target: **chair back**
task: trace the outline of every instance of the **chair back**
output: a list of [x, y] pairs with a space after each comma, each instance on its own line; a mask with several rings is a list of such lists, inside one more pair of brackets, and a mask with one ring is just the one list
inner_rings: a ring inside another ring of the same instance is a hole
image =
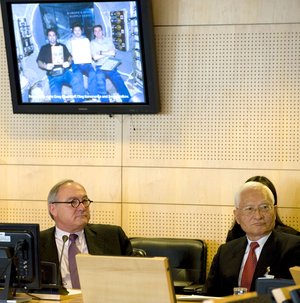
[[148, 257], [168, 257], [172, 273], [172, 276], [176, 287], [176, 282], [184, 281], [188, 281], [192, 284], [204, 284], [206, 277], [207, 247], [203, 240], [187, 239], [165, 238], [157, 238], [135, 237], [130, 239], [132, 245], [134, 249], [136, 248], [144, 250]]

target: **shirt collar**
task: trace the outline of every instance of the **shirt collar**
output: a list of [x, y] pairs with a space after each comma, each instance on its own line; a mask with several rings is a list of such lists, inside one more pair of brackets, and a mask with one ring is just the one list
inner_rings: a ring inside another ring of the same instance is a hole
[[[58, 239], [62, 239], [63, 236], [66, 235], [69, 237], [69, 235], [72, 233], [66, 232], [62, 230], [57, 227], [55, 227], [55, 237]], [[75, 233], [76, 234], [77, 234], [79, 239], [81, 239], [83, 237], [84, 231], [85, 230], [82, 230]]]
[[258, 240], [257, 241], [253, 241], [249, 240], [249, 239], [247, 236], [248, 246], [249, 246], [251, 242], [256, 242], [258, 243], [260, 248], [262, 248], [268, 239], [272, 232], [270, 232], [270, 233], [264, 236]]

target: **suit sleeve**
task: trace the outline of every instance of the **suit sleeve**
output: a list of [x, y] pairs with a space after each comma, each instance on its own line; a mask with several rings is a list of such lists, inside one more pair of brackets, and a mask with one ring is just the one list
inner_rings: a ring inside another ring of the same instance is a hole
[[54, 232], [54, 228], [50, 228], [50, 229], [43, 231], [40, 232], [40, 257], [41, 261], [45, 261], [54, 263], [58, 264], [59, 260], [57, 249], [56, 245]]
[[132, 255], [132, 248], [131, 243], [129, 239], [123, 230], [120, 226], [113, 225], [93, 224], [89, 224], [85, 229], [85, 234], [87, 242], [89, 253], [93, 255]]
[[211, 296], [221, 296], [219, 293], [219, 287], [221, 283], [220, 284], [219, 277], [219, 260], [221, 247], [220, 246], [216, 254], [213, 259], [208, 276], [205, 283], [205, 294]]
[[129, 239], [126, 235], [122, 228], [120, 226], [119, 228], [119, 237], [121, 246], [122, 254], [123, 255], [132, 255], [132, 248], [131, 243]]

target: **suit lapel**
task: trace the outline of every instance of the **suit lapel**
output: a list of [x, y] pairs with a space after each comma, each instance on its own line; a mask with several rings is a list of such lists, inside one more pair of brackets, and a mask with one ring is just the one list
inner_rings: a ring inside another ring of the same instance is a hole
[[270, 274], [272, 274], [272, 265], [276, 262], [277, 256], [276, 251], [276, 236], [273, 231], [266, 242], [261, 252], [256, 268], [253, 279], [252, 286], [255, 286], [255, 280], [264, 276], [269, 270], [270, 268]]
[[54, 263], [58, 264], [59, 261], [58, 256], [57, 248], [55, 240], [55, 229], [54, 227], [50, 229], [45, 237], [46, 240], [47, 238], [47, 241], [43, 241], [41, 244], [41, 260], [46, 260], [50, 262], [54, 262]]
[[243, 237], [229, 242], [223, 247], [226, 248], [222, 251], [221, 249], [220, 261], [219, 265], [223, 274], [221, 283], [222, 283], [224, 290], [232, 289], [238, 285], [238, 279], [240, 271], [241, 264], [243, 259], [245, 250], [247, 243], [246, 237]]
[[101, 234], [100, 234], [89, 225], [87, 225], [84, 230], [85, 232], [86, 241], [88, 248], [89, 253], [93, 255], [104, 255], [105, 253], [104, 245], [104, 241], [102, 238]]
[[238, 278], [240, 271], [240, 269], [244, 255], [247, 244], [247, 239], [248, 238], [244, 237], [240, 239], [239, 240], [232, 249], [232, 254], [230, 258], [232, 259], [232, 265], [231, 270], [234, 269], [234, 276]]

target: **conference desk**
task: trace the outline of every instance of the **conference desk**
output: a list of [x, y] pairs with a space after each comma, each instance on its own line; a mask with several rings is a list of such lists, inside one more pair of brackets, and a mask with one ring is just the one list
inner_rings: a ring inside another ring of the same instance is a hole
[[[54, 302], [61, 303], [84, 303], [83, 300], [82, 295], [77, 295], [74, 297], [69, 298], [71, 299], [64, 299], [60, 301], [46, 300], [32, 300], [28, 302], [32, 303], [56, 303]], [[185, 301], [181, 301], [181, 300], [177, 302], [180, 303], [191, 303], [191, 301], [189, 300]], [[168, 303], [170, 302], [165, 302]], [[199, 301], [200, 303], [200, 300]]]
[[33, 303], [52, 303], [56, 302], [59, 303], [57, 302], [70, 303], [83, 303], [83, 300], [81, 295], [78, 295], [78, 296], [70, 298], [71, 299], [65, 299], [60, 301], [48, 300], [34, 300], [34, 299], [28, 302]]
[[[61, 303], [84, 303], [82, 298], [81, 296], [79, 297], [75, 297], [74, 299], [74, 297], [70, 299], [65, 299], [61, 301], [57, 301], [43, 300], [31, 300], [30, 303], [56, 303], [54, 302]], [[178, 301], [178, 303], [191, 303], [191, 301]], [[166, 303], [168, 303], [167, 301]]]
[[[56, 303], [54, 302], [61, 303], [84, 303], [82, 299], [83, 298], [72, 298], [74, 299], [70, 299], [59, 301], [42, 300], [33, 300], [29, 302], [31, 303]], [[191, 303], [191, 301], [179, 301], [181, 302], [177, 302], [180, 303]], [[166, 303], [168, 303], [167, 301]]]
[[[207, 299], [211, 302], [223, 303], [227, 303], [244, 302], [242, 301], [249, 302], [262, 302], [266, 303], [267, 302], [271, 303], [272, 301], [271, 296], [266, 299], [267, 298], [262, 296], [263, 298], [264, 299], [260, 300], [260, 296], [258, 296], [256, 292], [251, 292], [241, 295], [233, 295], [225, 297], [215, 298], [214, 297], [196, 296], [193, 299], [193, 296], [185, 296], [180, 300], [177, 301], [177, 303], [185, 303], [198, 302], [202, 302], [206, 299]], [[32, 300], [29, 302], [34, 303], [55, 303], [53, 302], [62, 303], [84, 303], [83, 299], [81, 294], [71, 298], [69, 299], [65, 299], [60, 301], [42, 300]], [[187, 298], [186, 300], [184, 299]], [[168, 303], [170, 302], [165, 302]]]
[[[215, 298], [202, 296], [204, 297], [199, 296], [197, 299], [192, 297], [193, 296], [189, 297], [185, 296], [188, 300], [178, 300], [177, 303], [184, 303], [199, 302], [203, 302], [205, 298], [206, 299], [207, 299], [211, 302], [223, 303], [227, 303], [244, 302], [242, 301], [249, 302], [262, 302], [266, 303], [267, 302], [271, 303], [272, 302], [271, 297], [267, 299], [264, 296], [263, 301], [259, 300], [260, 295], [259, 297], [256, 292], [250, 292], [242, 295], [234, 295], [225, 297]], [[83, 300], [82, 295], [77, 295], [74, 297], [69, 298], [71, 299], [64, 299], [60, 301], [42, 300], [32, 300], [29, 302], [34, 303], [55, 303], [53, 302], [62, 303], [84, 303]], [[248, 300], [250, 299], [251, 301]], [[165, 302], [168, 303], [170, 302]]]

